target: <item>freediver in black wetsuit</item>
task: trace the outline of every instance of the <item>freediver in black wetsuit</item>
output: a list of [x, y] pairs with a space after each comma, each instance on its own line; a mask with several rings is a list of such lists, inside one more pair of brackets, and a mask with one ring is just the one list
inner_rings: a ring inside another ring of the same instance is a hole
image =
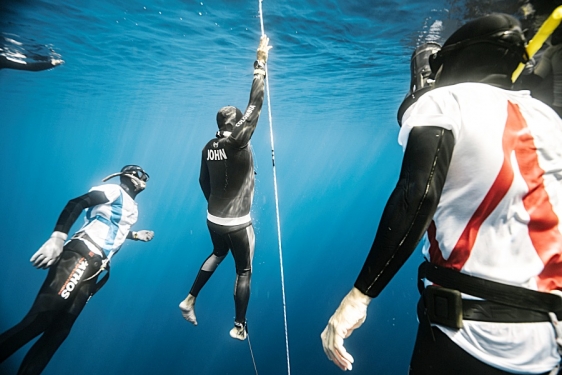
[[203, 149], [199, 182], [208, 204], [207, 223], [213, 245], [213, 252], [202, 265], [189, 294], [179, 306], [185, 319], [197, 326], [194, 306], [197, 295], [231, 249], [236, 268], [236, 278], [234, 295], [236, 315], [234, 325], [230, 332], [231, 337], [242, 340], [247, 337], [246, 314], [250, 293], [250, 285], [255, 239], [250, 213], [254, 190], [254, 167], [250, 141], [258, 121], [264, 97], [265, 66], [271, 46], [268, 45], [269, 40], [264, 34], [261, 38], [257, 53], [257, 59], [254, 63], [254, 76], [248, 106], [244, 114], [236, 107], [230, 106], [221, 108], [217, 115], [218, 132], [216, 137], [208, 142]]

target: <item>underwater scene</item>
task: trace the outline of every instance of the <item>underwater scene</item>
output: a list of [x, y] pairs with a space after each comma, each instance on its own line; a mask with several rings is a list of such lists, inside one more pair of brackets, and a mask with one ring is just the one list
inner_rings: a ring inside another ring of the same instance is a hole
[[[0, 125], [2, 129], [0, 203], [1, 220], [0, 333], [10, 329], [28, 313], [48, 271], [35, 269], [29, 259], [49, 238], [65, 205], [126, 165], [139, 165], [151, 176], [137, 199], [138, 219], [132, 230], [153, 230], [152, 241], [126, 241], [111, 261], [111, 278], [88, 303], [42, 373], [46, 375], [183, 374], [341, 374], [340, 370], [325, 355], [320, 336], [343, 297], [351, 290], [373, 242], [381, 214], [399, 176], [403, 153], [398, 141], [397, 111], [410, 87], [410, 58], [415, 48], [425, 42], [443, 43], [462, 23], [491, 12], [509, 13], [519, 19], [528, 30], [535, 30], [553, 9], [554, 1], [427, 0], [423, 1], [375, 0], [262, 0], [252, 0], [107, 0], [63, 2], [51, 0], [1, 0], [0, 9]], [[270, 41], [264, 104], [251, 142], [255, 169], [255, 188], [251, 216], [256, 239], [247, 317], [249, 340], [237, 341], [229, 336], [235, 317], [234, 298], [236, 267], [229, 253], [197, 297], [197, 326], [187, 323], [177, 305], [186, 298], [200, 268], [213, 249], [206, 222], [207, 202], [199, 184], [202, 148], [217, 133], [216, 112], [223, 106], [247, 108], [262, 25]], [[379, 296], [370, 303], [365, 324], [344, 342], [354, 359], [352, 374], [406, 375], [416, 335], [417, 270], [423, 258], [419, 247]], [[0, 364], [0, 374], [16, 374], [33, 340]], [[75, 233], [85, 221], [82, 213], [68, 233]]]

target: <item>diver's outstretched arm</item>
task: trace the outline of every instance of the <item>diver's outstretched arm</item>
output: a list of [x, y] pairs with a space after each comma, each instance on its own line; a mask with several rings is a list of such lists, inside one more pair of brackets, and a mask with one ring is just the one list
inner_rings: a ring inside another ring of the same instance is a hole
[[355, 284], [358, 289], [371, 297], [376, 297], [380, 293], [413, 252], [430, 224], [437, 207], [446, 178], [454, 146], [454, 139], [452, 131], [439, 127], [425, 126], [427, 127], [415, 127], [410, 134], [404, 156], [399, 180], [384, 209], [372, 247]]
[[84, 209], [109, 202], [109, 200], [102, 191], [94, 190], [69, 201], [61, 213], [55, 227], [55, 231], [62, 232], [68, 234], [71, 228]]
[[103, 192], [95, 190], [69, 201], [61, 213], [51, 236], [31, 258], [30, 261], [34, 267], [42, 269], [48, 268], [56, 262], [62, 252], [64, 244], [68, 236], [70, 229], [84, 209], [90, 207], [108, 202], [109, 201]]
[[5, 68], [13, 69], [17, 70], [34, 71], [41, 71], [50, 69], [55, 67], [64, 63], [64, 61], [59, 59], [52, 59], [48, 61], [41, 61], [28, 63], [26, 62], [20, 62], [12, 60], [0, 55], [0, 69]]
[[454, 138], [452, 132], [442, 127], [415, 127], [410, 133], [403, 161], [399, 180], [385, 207], [374, 242], [354, 287], [343, 300], [329, 321], [327, 326], [321, 335], [324, 350], [329, 359], [343, 370], [352, 370], [353, 357], [344, 349], [343, 340], [365, 321], [368, 303], [378, 295], [410, 256], [431, 222], [439, 201], [449, 166], [454, 146]]
[[257, 125], [264, 98], [264, 94], [265, 66], [267, 62], [269, 49], [273, 48], [268, 45], [270, 39], [263, 35], [260, 40], [260, 44], [257, 50], [257, 58], [254, 64], [254, 76], [248, 105], [241, 120], [237, 122], [233, 128], [232, 132], [227, 141], [233, 143], [240, 148], [246, 147], [250, 140]]

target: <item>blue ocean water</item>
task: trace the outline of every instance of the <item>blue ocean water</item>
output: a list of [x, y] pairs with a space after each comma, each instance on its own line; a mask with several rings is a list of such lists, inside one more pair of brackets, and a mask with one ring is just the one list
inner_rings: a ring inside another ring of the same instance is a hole
[[[206, 203], [198, 184], [200, 149], [216, 132], [215, 113], [223, 105], [247, 106], [260, 25], [257, 1], [109, 0], [62, 2], [51, 0], [4, 0], [0, 5], [0, 32], [27, 43], [46, 46], [62, 56], [63, 65], [42, 73], [0, 69], [0, 122], [2, 133], [0, 152], [0, 243], [3, 268], [0, 272], [0, 332], [17, 323], [26, 314], [47, 272], [34, 269], [28, 260], [49, 236], [66, 201], [84, 193], [126, 164], [141, 164], [152, 176], [145, 191], [138, 198], [140, 217], [134, 229], [154, 229], [155, 237], [151, 243], [127, 242], [114, 258], [110, 282], [90, 301], [68, 337], [43, 374], [255, 374], [248, 343], [232, 340], [234, 265], [231, 256], [225, 260], [197, 299], [198, 327], [184, 321], [177, 306], [187, 294], [201, 264], [212, 249], [205, 222]], [[259, 375], [288, 373], [271, 156], [269, 110], [273, 123], [282, 241], [290, 367], [291, 374], [340, 374], [340, 370], [325, 358], [319, 335], [344, 295], [350, 290], [370, 248], [383, 207], [398, 176], [402, 151], [397, 141], [396, 111], [409, 86], [409, 58], [415, 46], [425, 41], [442, 42], [464, 19], [489, 11], [514, 11], [517, 1], [493, 2], [430, 0], [417, 2], [350, 0], [263, 1], [264, 26], [273, 46], [268, 64], [271, 108], [266, 103], [252, 141], [257, 171], [256, 190], [252, 214], [257, 237], [248, 321], [252, 347]], [[353, 374], [406, 374], [415, 336], [416, 268], [422, 256], [417, 252], [369, 309], [367, 322], [346, 341], [346, 347], [355, 358]], [[15, 374], [28, 345], [0, 366], [1, 374]]]

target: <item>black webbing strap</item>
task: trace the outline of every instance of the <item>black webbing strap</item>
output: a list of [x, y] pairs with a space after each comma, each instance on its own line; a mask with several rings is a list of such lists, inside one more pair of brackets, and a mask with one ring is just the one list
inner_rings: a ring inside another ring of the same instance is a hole
[[[94, 278], [104, 271], [106, 271], [105, 275], [101, 279], [97, 280], [96, 284], [91, 293], [90, 297], [99, 291], [105, 284], [108, 280], [110, 275], [110, 265], [108, 257], [105, 254], [103, 249], [93, 241], [89, 235], [85, 232], [78, 232], [71, 238], [84, 240], [91, 244], [95, 247], [103, 254], [99, 257], [102, 259], [102, 263], [99, 268], [93, 275], [89, 277], [86, 281], [90, 279]], [[81, 254], [85, 257], [87, 255]]]
[[419, 266], [418, 273], [419, 280], [425, 278], [438, 285], [447, 288], [454, 289], [466, 294], [486, 300], [517, 308], [536, 311], [545, 313], [552, 312], [556, 313], [560, 320], [562, 317], [562, 297], [549, 293], [540, 292], [520, 287], [504, 284], [465, 274], [451, 269], [438, 266], [426, 261]]
[[92, 240], [90, 236], [85, 232], [81, 231], [74, 234], [73, 238], [77, 239], [81, 239], [86, 241], [88, 242], [100, 251], [102, 257], [105, 258], [106, 256], [102, 247]]
[[91, 296], [92, 296], [98, 292], [105, 284], [108, 280], [110, 276], [110, 271], [109, 264], [108, 264], [105, 270], [106, 270], [106, 273], [105, 274], [101, 279], [97, 281], [95, 286], [92, 292], [91, 291]]

